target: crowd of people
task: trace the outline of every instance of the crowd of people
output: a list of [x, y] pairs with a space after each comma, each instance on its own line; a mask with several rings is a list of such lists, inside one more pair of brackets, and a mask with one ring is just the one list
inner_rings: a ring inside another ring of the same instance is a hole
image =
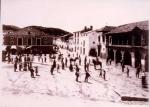
[[[39, 54], [37, 60], [38, 58], [38, 62], [43, 63], [48, 63], [50, 64], [47, 66], [50, 66], [50, 70], [49, 70], [51, 75], [54, 75], [54, 71], [57, 71], [57, 73], [61, 73], [62, 70], [66, 70], [67, 68], [70, 72], [74, 72], [75, 74], [75, 78], [76, 82], [81, 82], [79, 79], [80, 76], [84, 74], [85, 75], [84, 82], [89, 82], [89, 78], [91, 77], [91, 65], [94, 65], [94, 69], [99, 72], [99, 75], [97, 75], [105, 80], [106, 80], [106, 71], [102, 66], [102, 62], [97, 58], [90, 60], [89, 57], [85, 56], [83, 61], [83, 57], [82, 60], [80, 55], [75, 56], [77, 57], [72, 56], [69, 54], [66, 56], [60, 53], [61, 54], [49, 54], [49, 62], [48, 61], [46, 54], [45, 55]], [[36, 76], [40, 76], [38, 71], [38, 66], [33, 66], [34, 60], [34, 55], [30, 54], [26, 54], [28, 55], [16, 55], [15, 58], [9, 58], [8, 63], [13, 62], [14, 66], [14, 72], [23, 71], [30, 71], [31, 77], [32, 78], [36, 78]], [[130, 76], [130, 71], [128, 67], [125, 67], [125, 65], [123, 64], [121, 65], [122, 69], [122, 72], [125, 72], [125, 68], [126, 68], [127, 78], [128, 77]], [[137, 67], [136, 72], [136, 74], [135, 72], [137, 78], [140, 78], [141, 67]], [[107, 67], [109, 63], [111, 66], [111, 61], [107, 61]], [[97, 69], [97, 66], [99, 66], [99, 69]]]

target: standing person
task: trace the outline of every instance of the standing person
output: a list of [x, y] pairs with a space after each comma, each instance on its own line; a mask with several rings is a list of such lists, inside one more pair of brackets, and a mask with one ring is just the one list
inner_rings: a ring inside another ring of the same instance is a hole
[[31, 68], [29, 69], [31, 76], [31, 78], [36, 78], [34, 76], [34, 72], [33, 68]]
[[102, 77], [102, 69], [100, 69], [100, 72], [99, 77]]
[[45, 53], [44, 61], [46, 64], [47, 57], [46, 59], [46, 55]]
[[125, 67], [124, 63], [122, 63], [122, 72], [124, 72], [124, 69]]
[[59, 71], [60, 67], [59, 63], [58, 65], [57, 63], [57, 72], [60, 73]]
[[81, 67], [81, 58], [79, 54], [79, 64]]
[[38, 73], [38, 66], [36, 66], [35, 69], [36, 76], [40, 76]]
[[62, 62], [62, 70], [66, 69], [65, 68], [65, 65], [63, 60]]
[[78, 77], [79, 79], [79, 68], [77, 64], [76, 66], [76, 74], [75, 72], [76, 78], [76, 82], [79, 82]]
[[16, 71], [17, 67], [17, 62], [15, 62], [14, 65], [14, 72], [18, 72]]
[[69, 68], [70, 72], [73, 72], [73, 66], [71, 62]]
[[24, 71], [28, 71], [27, 70], [28, 63], [26, 62], [24, 62]]
[[86, 66], [87, 71], [89, 72], [89, 63], [87, 63]]
[[139, 78], [140, 71], [140, 67], [138, 67], [136, 71], [136, 78]]
[[50, 68], [51, 75], [55, 75], [53, 73], [54, 69], [54, 65], [51, 65], [51, 70]]
[[105, 81], [106, 79], [106, 72], [107, 71], [103, 70], [103, 77]]
[[20, 62], [19, 65], [19, 71], [21, 71], [22, 67], [22, 62]]
[[65, 65], [67, 68], [67, 63], [68, 61], [66, 56], [65, 61]]
[[88, 77], [89, 79], [90, 75], [88, 71], [87, 70], [85, 74], [85, 78], [84, 82], [88, 82]]
[[127, 77], [129, 77], [129, 71], [130, 73], [128, 66], [127, 68]]

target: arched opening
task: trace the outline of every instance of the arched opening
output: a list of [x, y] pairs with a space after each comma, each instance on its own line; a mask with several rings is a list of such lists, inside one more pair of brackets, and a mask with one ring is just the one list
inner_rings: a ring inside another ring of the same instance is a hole
[[95, 48], [91, 48], [89, 52], [89, 56], [97, 57], [97, 52]]
[[112, 48], [109, 52], [109, 56], [108, 54], [109, 58], [109, 59], [114, 60], [114, 53]]
[[116, 53], [116, 63], [120, 63], [122, 58], [121, 55], [121, 54], [120, 50], [117, 50]]
[[131, 65], [131, 55], [127, 50], [124, 54], [124, 64], [127, 65]]
[[135, 67], [137, 67], [141, 65], [141, 55], [139, 51], [136, 51], [135, 54]]

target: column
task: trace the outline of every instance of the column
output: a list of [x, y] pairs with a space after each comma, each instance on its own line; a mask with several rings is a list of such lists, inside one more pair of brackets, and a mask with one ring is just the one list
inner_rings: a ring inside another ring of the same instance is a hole
[[121, 59], [122, 57], [121, 62], [122, 60], [121, 65], [124, 61], [124, 51], [121, 51]]
[[145, 60], [146, 54], [144, 52], [142, 55], [141, 62], [141, 66], [144, 71], [145, 69]]
[[131, 59], [132, 67], [135, 67], [135, 56], [134, 52], [131, 52]]

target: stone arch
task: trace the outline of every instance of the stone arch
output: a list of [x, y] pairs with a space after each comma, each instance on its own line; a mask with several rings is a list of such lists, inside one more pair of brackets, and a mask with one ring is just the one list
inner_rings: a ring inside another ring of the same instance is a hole
[[118, 50], [116, 52], [115, 60], [116, 58], [116, 63], [120, 63], [122, 58], [121, 56], [121, 52], [122, 51]]
[[141, 65], [141, 57], [142, 57], [140, 52], [139, 51], [135, 51], [135, 67], [137, 67]]
[[124, 64], [127, 65], [131, 65], [131, 56], [130, 52], [126, 51], [124, 54]]

